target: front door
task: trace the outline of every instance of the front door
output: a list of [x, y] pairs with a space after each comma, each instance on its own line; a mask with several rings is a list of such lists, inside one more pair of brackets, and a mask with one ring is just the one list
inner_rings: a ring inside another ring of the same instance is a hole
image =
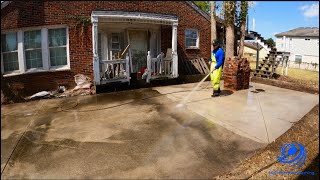
[[128, 30], [128, 36], [129, 40], [131, 57], [132, 63], [132, 72], [135, 73], [139, 72], [142, 68], [146, 68], [147, 66], [147, 49], [148, 44], [147, 35], [147, 31], [143, 30]]

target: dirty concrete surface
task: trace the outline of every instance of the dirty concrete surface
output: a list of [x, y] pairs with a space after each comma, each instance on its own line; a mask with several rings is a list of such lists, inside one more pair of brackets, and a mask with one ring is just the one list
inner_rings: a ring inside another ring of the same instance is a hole
[[[229, 96], [213, 99], [208, 97], [212, 89], [204, 87], [192, 95], [193, 101], [182, 108], [176, 108], [179, 96], [184, 97], [186, 92], [175, 92], [179, 91], [190, 91], [195, 84], [188, 84], [155, 88], [141, 89], [89, 96], [83, 96], [59, 99], [42, 100], [19, 104], [1, 106], [1, 179], [73, 179], [77, 178], [86, 179], [151, 179], [207, 179], [230, 171], [242, 161], [250, 156], [257, 150], [268, 144], [264, 141], [241, 133], [220, 122], [225, 119], [230, 123], [231, 114], [214, 118], [202, 114], [204, 106], [203, 101], [221, 102], [228, 98], [236, 98], [227, 102], [229, 109], [236, 109], [241, 97], [250, 93], [236, 92]], [[267, 101], [265, 106], [274, 106], [274, 103]], [[299, 118], [300, 114], [293, 116], [293, 121]], [[241, 120], [237, 117], [233, 117], [236, 123]], [[312, 104], [313, 100], [307, 99], [307, 103]], [[292, 105], [288, 104], [284, 110], [289, 109]], [[305, 109], [312, 105], [306, 106], [304, 102]], [[285, 96], [285, 91], [280, 95]], [[244, 107], [241, 111], [247, 111]], [[242, 121], [248, 121], [245, 117]], [[297, 99], [298, 95], [292, 97]], [[272, 88], [267, 91], [272, 92]], [[212, 106], [209, 102], [208, 107]]]

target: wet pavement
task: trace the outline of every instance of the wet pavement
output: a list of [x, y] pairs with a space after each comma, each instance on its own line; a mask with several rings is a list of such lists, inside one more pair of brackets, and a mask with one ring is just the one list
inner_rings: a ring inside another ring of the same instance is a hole
[[[211, 178], [229, 171], [236, 167], [238, 163], [249, 157], [257, 150], [266, 146], [267, 141], [256, 132], [268, 126], [272, 139], [289, 127], [285, 121], [297, 121], [313, 104], [318, 102], [318, 96], [257, 84], [254, 84], [267, 91], [261, 93], [253, 93], [248, 90], [236, 92], [228, 96], [213, 98], [209, 97], [212, 90], [206, 81], [202, 87], [192, 95], [186, 106], [179, 108], [175, 107], [196, 84], [188, 84], [132, 90], [113, 93], [57, 99], [44, 100], [1, 106], [1, 179], [73, 179], [77, 178], [86, 179], [153, 179], [157, 178], [166, 179], [198, 179]], [[271, 111], [279, 102], [287, 105], [281, 109], [275, 109], [277, 113], [266, 117], [271, 123], [273, 117], [282, 117], [281, 121], [284, 128], [273, 130], [269, 124], [263, 126], [260, 117], [255, 117], [256, 122], [252, 122], [255, 116], [254, 112], [258, 110], [252, 97], [259, 95], [261, 108]], [[245, 129], [244, 125], [240, 127], [241, 122], [252, 127]], [[296, 107], [296, 100], [305, 105]], [[267, 98], [267, 93], [277, 97]], [[248, 106], [242, 107], [245, 99]], [[242, 113], [241, 118], [238, 113], [234, 115], [230, 112]], [[292, 98], [289, 104], [287, 98]], [[287, 113], [279, 113], [285, 110]]]

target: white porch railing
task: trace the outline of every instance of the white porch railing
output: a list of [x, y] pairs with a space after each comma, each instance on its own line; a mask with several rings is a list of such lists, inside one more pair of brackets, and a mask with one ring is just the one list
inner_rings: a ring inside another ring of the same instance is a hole
[[147, 67], [148, 71], [147, 82], [150, 82], [150, 79], [153, 79], [167, 77], [172, 77], [172, 58], [168, 59], [163, 57], [162, 55], [157, 57], [158, 58], [151, 58], [150, 51], [148, 51], [147, 62]]
[[101, 79], [100, 77], [101, 84], [104, 84], [112, 82], [130, 82], [130, 77], [129, 62], [129, 58], [127, 55], [126, 59], [122, 59], [106, 60], [102, 60], [100, 61], [101, 69], [102, 70], [100, 75]]
[[155, 58], [151, 58], [151, 78], [155, 76], [167, 76], [172, 75], [172, 58], [171, 60], [167, 60]]

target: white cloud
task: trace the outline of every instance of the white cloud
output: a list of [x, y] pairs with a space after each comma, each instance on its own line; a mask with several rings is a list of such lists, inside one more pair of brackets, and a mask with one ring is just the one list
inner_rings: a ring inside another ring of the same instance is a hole
[[250, 8], [254, 8], [258, 3], [257, 1], [248, 1], [248, 4]]
[[319, 3], [315, 3], [310, 5], [305, 5], [298, 8], [303, 12], [304, 17], [307, 18], [318, 17], [319, 15]]

